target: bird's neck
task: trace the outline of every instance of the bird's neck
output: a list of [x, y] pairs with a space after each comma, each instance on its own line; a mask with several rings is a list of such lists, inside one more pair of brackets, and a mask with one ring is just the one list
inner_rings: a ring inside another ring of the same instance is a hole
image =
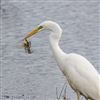
[[61, 57], [64, 56], [65, 54], [59, 46], [59, 43], [60, 37], [58, 38], [56, 38], [52, 35], [54, 35], [54, 33], [50, 33], [52, 34], [49, 36], [50, 45], [53, 52], [53, 56], [54, 55], [56, 60], [63, 58]]

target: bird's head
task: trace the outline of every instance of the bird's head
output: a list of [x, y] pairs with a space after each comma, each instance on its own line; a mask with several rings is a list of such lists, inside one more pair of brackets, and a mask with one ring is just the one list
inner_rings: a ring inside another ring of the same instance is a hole
[[[61, 34], [57, 34], [60, 33], [62, 33], [62, 29], [60, 27], [56, 22], [50, 21], [45, 21], [40, 24], [30, 32], [29, 32], [25, 38], [23, 39], [24, 41], [25, 42], [22, 44], [27, 45], [29, 44], [25, 44], [29, 42], [26, 42], [26, 40], [34, 35], [39, 32], [45, 29], [50, 31], [54, 32], [52, 33], [58, 33], [56, 34], [54, 34], [52, 35], [56, 38], [58, 38], [62, 35]], [[27, 48], [29, 48], [28, 46]], [[26, 47], [25, 46], [25, 48], [26, 48]]]
[[39, 32], [45, 29], [51, 31], [56, 32], [60, 31], [58, 32], [62, 32], [62, 30], [59, 25], [55, 22], [51, 21], [45, 21], [40, 24], [30, 32], [28, 34], [24, 39], [27, 39]]

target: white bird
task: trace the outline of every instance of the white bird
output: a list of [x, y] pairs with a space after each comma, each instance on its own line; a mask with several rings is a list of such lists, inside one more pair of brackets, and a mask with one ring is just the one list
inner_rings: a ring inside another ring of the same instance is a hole
[[60, 69], [63, 73], [68, 81], [68, 82], [74, 91], [76, 92], [77, 96], [77, 100], [80, 100], [80, 95], [83, 95], [86, 99], [87, 100], [91, 99], [92, 100], [100, 100], [100, 76], [99, 74], [91, 63], [84, 57], [78, 54], [73, 53], [67, 54], [63, 52], [59, 46], [59, 41], [61, 37], [62, 31], [61, 27], [55, 22], [51, 21], [46, 21], [42, 23], [28, 34], [24, 39], [27, 39], [33, 35], [45, 29], [50, 31], [52, 33], [49, 36], [49, 40], [51, 48], [53, 52], [53, 54]]

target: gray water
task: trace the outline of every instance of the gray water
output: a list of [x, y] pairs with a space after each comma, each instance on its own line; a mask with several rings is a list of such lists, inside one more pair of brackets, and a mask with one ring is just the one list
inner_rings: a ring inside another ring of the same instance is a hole
[[[56, 98], [56, 88], [57, 86], [59, 92], [66, 80], [65, 78], [59, 69], [54, 58], [51, 50], [49, 46], [48, 37], [49, 33], [48, 31], [44, 31], [38, 34], [33, 38], [31, 38], [32, 45], [32, 49], [33, 53], [31, 54], [27, 54], [22, 47], [22, 40], [27, 33], [29, 32], [36, 26], [43, 21], [48, 20], [52, 20], [56, 22], [62, 27], [63, 31], [62, 37], [60, 43], [60, 47], [67, 53], [69, 53], [74, 52], [82, 55], [85, 57], [94, 65], [98, 72], [100, 72], [100, 42], [99, 21], [100, 23], [99, 16], [99, 0], [75, 0], [77, 1], [71, 0], [52, 1], [46, 0], [42, 1], [32, 0], [2, 0], [1, 5], [2, 9], [0, 10], [2, 11], [1, 15], [2, 19], [1, 28], [2, 29], [1, 36], [1, 45], [0, 50], [2, 50], [1, 54], [0, 52], [1, 58], [1, 73], [0, 77], [1, 83], [2, 83], [0, 87], [1, 91], [1, 100], [5, 99], [14, 100], [18, 99], [29, 100], [55, 100]], [[76, 96], [68, 84], [67, 85], [67, 96], [68, 100], [76, 100]]]

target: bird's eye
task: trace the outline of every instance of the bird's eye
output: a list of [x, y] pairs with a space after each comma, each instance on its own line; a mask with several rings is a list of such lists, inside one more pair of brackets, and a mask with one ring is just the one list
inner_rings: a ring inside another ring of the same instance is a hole
[[38, 28], [39, 30], [43, 28], [43, 26], [39, 26]]

